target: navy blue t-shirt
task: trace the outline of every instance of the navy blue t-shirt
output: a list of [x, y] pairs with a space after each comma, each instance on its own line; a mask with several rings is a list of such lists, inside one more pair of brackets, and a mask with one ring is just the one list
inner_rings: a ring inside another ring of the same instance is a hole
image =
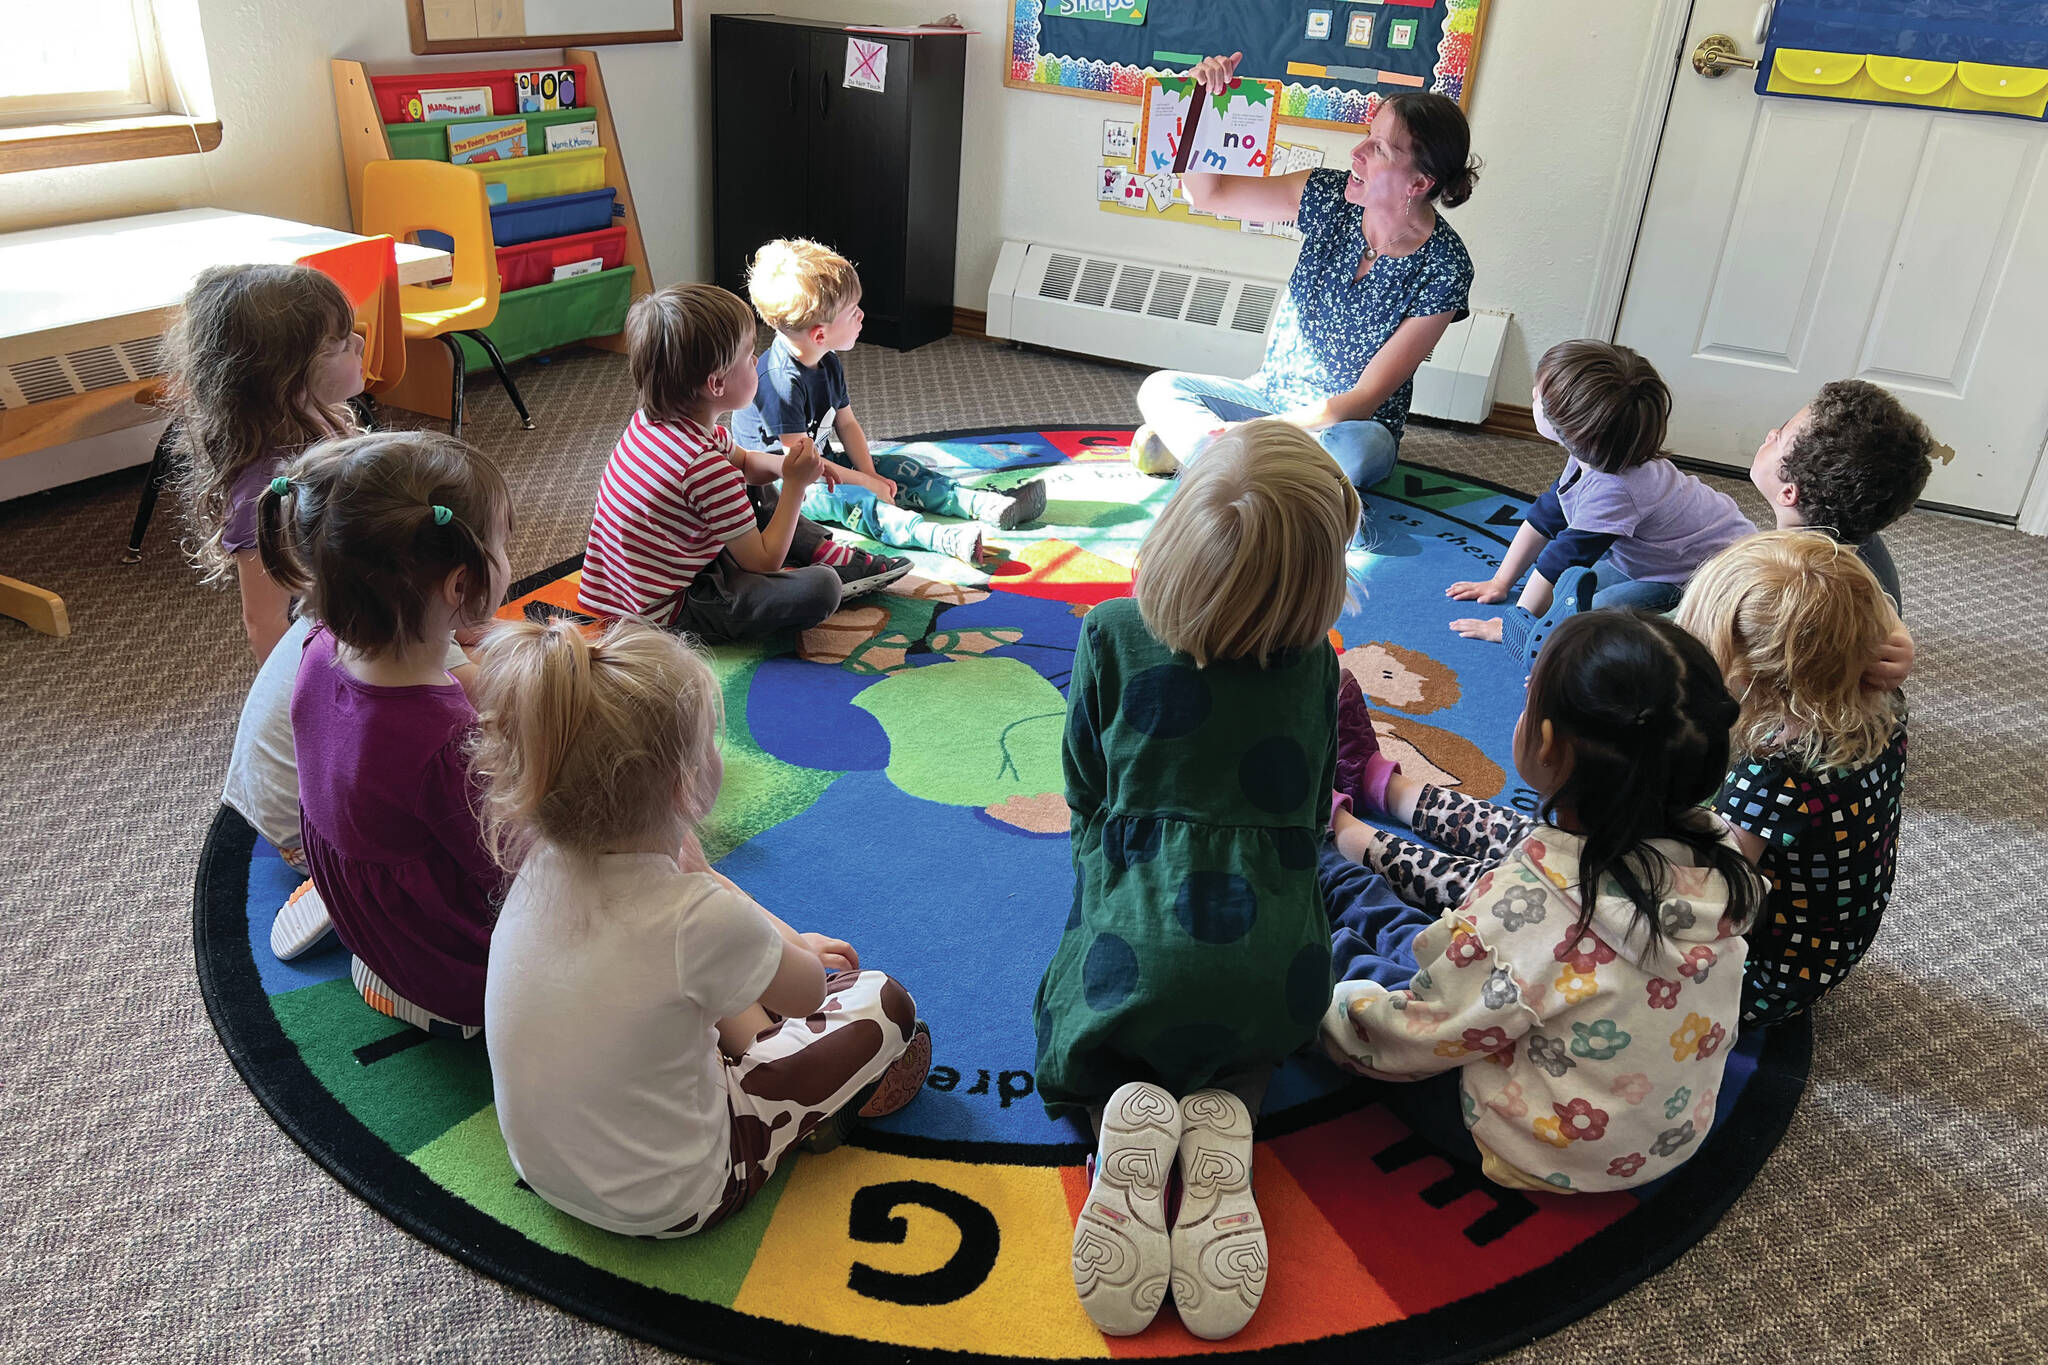
[[828, 420], [850, 404], [842, 360], [836, 352], [825, 352], [816, 366], [804, 367], [788, 344], [778, 336], [757, 360], [758, 388], [753, 407], [735, 412], [731, 428], [736, 443], [746, 448], [779, 452], [783, 435], [809, 434], [823, 453], [827, 438], [833, 434]]

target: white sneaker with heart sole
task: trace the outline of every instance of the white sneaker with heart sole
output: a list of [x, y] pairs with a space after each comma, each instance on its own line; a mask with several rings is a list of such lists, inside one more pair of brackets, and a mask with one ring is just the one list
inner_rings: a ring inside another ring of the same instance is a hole
[[1172, 1287], [1176, 1309], [1185, 1327], [1196, 1336], [1213, 1341], [1230, 1337], [1243, 1328], [1260, 1304], [1267, 1277], [1267, 1239], [1252, 1191], [1253, 1119], [1243, 1101], [1227, 1091], [1207, 1090], [1188, 1095], [1180, 1104], [1179, 1158], [1183, 1195], [1171, 1237]]
[[1182, 1110], [1172, 1095], [1156, 1085], [1134, 1081], [1115, 1091], [1103, 1113], [1092, 1185], [1076, 1225], [1072, 1250], [1072, 1271], [1081, 1303], [1095, 1325], [1106, 1335], [1127, 1336], [1143, 1331], [1154, 1319], [1173, 1277], [1165, 1205], [1167, 1184], [1181, 1140]]

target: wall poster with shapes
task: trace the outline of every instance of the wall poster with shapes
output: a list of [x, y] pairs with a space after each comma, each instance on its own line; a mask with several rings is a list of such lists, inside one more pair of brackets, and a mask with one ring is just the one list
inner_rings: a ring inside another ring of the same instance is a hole
[[1367, 9], [1347, 5], [1341, 20], [1336, 8], [1279, 6], [1271, 0], [1147, 0], [1142, 21], [1101, 22], [1103, 9], [1119, 0], [1010, 0], [1009, 47], [1005, 84], [1016, 88], [1136, 103], [1147, 76], [1181, 75], [1204, 54], [1243, 51], [1240, 77], [1280, 82], [1281, 121], [1354, 130], [1364, 127], [1382, 99], [1405, 90], [1431, 90], [1466, 105], [1488, 0], [1383, 0]]

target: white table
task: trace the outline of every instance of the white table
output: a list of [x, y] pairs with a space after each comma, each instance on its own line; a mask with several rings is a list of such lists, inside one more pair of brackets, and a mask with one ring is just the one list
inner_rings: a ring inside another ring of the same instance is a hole
[[[161, 374], [160, 342], [195, 277], [210, 265], [287, 262], [361, 238], [330, 228], [211, 207], [0, 234], [0, 459], [152, 421], [155, 411], [135, 401]], [[16, 580], [0, 577], [0, 611], [54, 635], [70, 631], [60, 597]], [[400, 242], [396, 248], [400, 282], [424, 284], [448, 274], [449, 253]]]

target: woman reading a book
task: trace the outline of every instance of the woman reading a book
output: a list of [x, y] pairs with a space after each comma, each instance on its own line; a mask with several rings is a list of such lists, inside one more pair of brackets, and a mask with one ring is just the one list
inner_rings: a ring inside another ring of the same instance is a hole
[[[1268, 177], [1189, 172], [1182, 177], [1189, 199], [1198, 209], [1254, 222], [1295, 222], [1304, 241], [1270, 331], [1261, 370], [1246, 380], [1161, 370], [1146, 379], [1137, 399], [1146, 423], [1133, 440], [1132, 461], [1146, 474], [1171, 475], [1221, 430], [1254, 417], [1276, 416], [1311, 433], [1361, 491], [1385, 478], [1395, 463], [1416, 371], [1451, 323], [1466, 317], [1473, 266], [1459, 234], [1436, 211], [1468, 199], [1479, 167], [1470, 158], [1470, 128], [1456, 102], [1434, 93], [1402, 93], [1382, 102], [1366, 136], [1351, 152], [1349, 170], [1322, 169]], [[1229, 85], [1241, 56], [1208, 56], [1188, 74], [1212, 94]]]

